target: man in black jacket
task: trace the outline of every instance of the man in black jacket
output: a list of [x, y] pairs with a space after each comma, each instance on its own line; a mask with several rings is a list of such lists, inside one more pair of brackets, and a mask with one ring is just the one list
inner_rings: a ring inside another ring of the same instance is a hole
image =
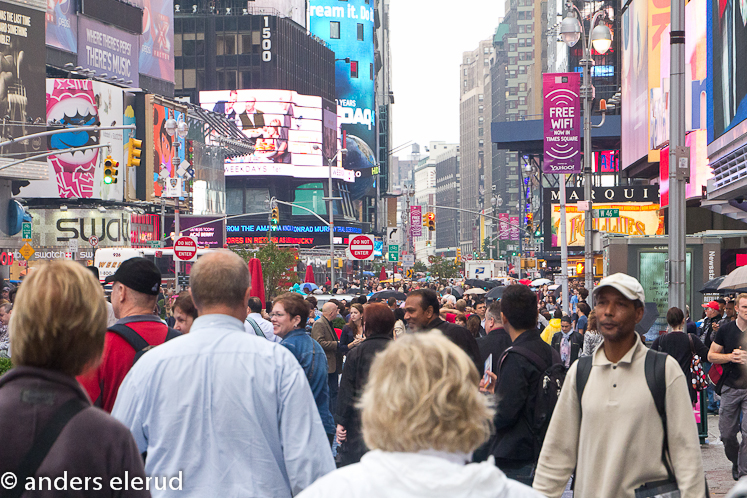
[[544, 373], [523, 355], [511, 350], [520, 348], [534, 354], [544, 361], [546, 368], [560, 361], [556, 352], [540, 338], [540, 331], [536, 329], [537, 317], [537, 303], [536, 296], [526, 285], [510, 285], [504, 292], [501, 302], [501, 320], [504, 328], [512, 339], [512, 348], [505, 353], [500, 363], [497, 384], [495, 389], [496, 413], [494, 418], [495, 436], [489, 452], [495, 457], [495, 464], [509, 477], [531, 486], [542, 442], [532, 431], [534, 412], [540, 378]]
[[[554, 334], [551, 341], [551, 345], [553, 349], [558, 352], [565, 367], [569, 368], [572, 363], [577, 360], [580, 352], [583, 348], [583, 336], [579, 333], [572, 330], [572, 323], [571, 318], [564, 315], [561, 319], [561, 331]], [[579, 309], [583, 304], [579, 303]]]
[[478, 338], [477, 342], [483, 367], [486, 360], [492, 353], [492, 371], [496, 373], [500, 359], [506, 349], [511, 346], [512, 339], [503, 327], [501, 320], [501, 306], [499, 300], [490, 305], [485, 315], [485, 328], [488, 332], [487, 336]]
[[480, 352], [474, 337], [466, 328], [442, 320], [439, 316], [440, 307], [437, 293], [430, 289], [418, 289], [411, 292], [407, 297], [405, 304], [405, 318], [410, 332], [425, 332], [437, 329], [468, 354], [475, 364], [478, 371], [482, 376], [483, 366], [480, 357]]

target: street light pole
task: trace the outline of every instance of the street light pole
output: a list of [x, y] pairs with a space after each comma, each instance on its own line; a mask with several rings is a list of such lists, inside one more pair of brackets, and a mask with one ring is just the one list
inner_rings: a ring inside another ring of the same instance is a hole
[[671, 27], [670, 42], [671, 46], [670, 83], [669, 189], [669, 249], [668, 253], [669, 261], [669, 306], [685, 309], [686, 301], [686, 203], [685, 180], [678, 172], [682, 160], [686, 167], [689, 160], [688, 148], [684, 148], [685, 126], [685, 53], [685, 5], [678, 2], [671, 2]]
[[335, 200], [340, 200], [341, 198], [335, 198], [333, 195], [333, 191], [332, 164], [336, 161], [339, 154], [343, 154], [348, 151], [345, 149], [339, 149], [337, 153], [332, 158], [328, 160], [329, 171], [328, 186], [329, 197], [323, 199], [328, 201], [329, 221], [330, 247], [330, 294], [334, 294], [335, 275], [334, 234], [334, 216], [333, 212]]

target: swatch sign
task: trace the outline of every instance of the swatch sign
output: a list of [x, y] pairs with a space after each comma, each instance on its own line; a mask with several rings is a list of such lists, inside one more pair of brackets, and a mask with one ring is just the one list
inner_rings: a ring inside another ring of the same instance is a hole
[[581, 155], [580, 85], [580, 73], [545, 73], [543, 77], [544, 111], [544, 156], [543, 173], [548, 174], [573, 174], [582, 172]]

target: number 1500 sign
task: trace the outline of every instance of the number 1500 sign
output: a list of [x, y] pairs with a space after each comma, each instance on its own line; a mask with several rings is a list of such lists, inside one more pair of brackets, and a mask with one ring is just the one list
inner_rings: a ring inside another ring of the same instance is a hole
[[264, 26], [262, 30], [262, 60], [265, 62], [270, 62], [272, 59], [272, 55], [271, 50], [272, 46], [271, 35], [271, 30], [269, 26], [269, 17], [264, 15]]

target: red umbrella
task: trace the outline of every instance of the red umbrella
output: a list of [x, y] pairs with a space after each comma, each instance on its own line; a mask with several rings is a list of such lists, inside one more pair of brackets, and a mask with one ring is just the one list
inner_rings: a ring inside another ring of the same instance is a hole
[[311, 283], [316, 285], [315, 282], [313, 268], [311, 265], [307, 265], [304, 283]]
[[379, 280], [382, 281], [387, 280], [388, 278], [385, 267], [382, 266], [380, 275]]
[[257, 297], [261, 300], [263, 308], [265, 306], [266, 302], [261, 262], [258, 258], [254, 258], [249, 261], [248, 266], [251, 279], [251, 289], [250, 296]]
[[529, 279], [520, 279], [522, 280], [518, 280], [517, 283], [522, 284], [528, 286], [532, 285], [531, 284], [531, 280]]

